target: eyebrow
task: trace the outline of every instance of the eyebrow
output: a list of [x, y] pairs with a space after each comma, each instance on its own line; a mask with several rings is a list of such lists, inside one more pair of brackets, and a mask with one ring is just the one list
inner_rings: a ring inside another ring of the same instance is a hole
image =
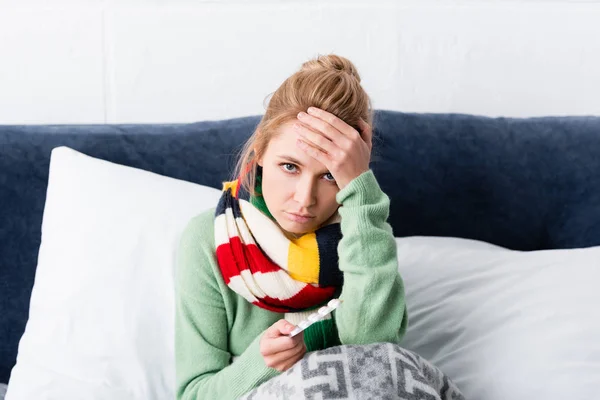
[[278, 155], [278, 157], [282, 159], [298, 165], [299, 166], [303, 166], [301, 162], [294, 158], [290, 156], [284, 155]]
[[[284, 155], [278, 155], [276, 156], [283, 160], [288, 161], [301, 167], [303, 166], [301, 162], [298, 160], [290, 156]], [[323, 172], [319, 173], [322, 174], [330, 173], [330, 171], [325, 171]]]

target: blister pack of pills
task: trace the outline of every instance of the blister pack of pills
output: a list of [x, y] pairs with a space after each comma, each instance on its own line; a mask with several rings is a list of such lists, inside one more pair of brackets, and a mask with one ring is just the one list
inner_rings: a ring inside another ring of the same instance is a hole
[[300, 333], [314, 323], [321, 320], [339, 306], [343, 301], [339, 299], [333, 299], [329, 301], [327, 305], [322, 307], [316, 312], [309, 315], [308, 318], [300, 322], [292, 332], [287, 336], [293, 337]]

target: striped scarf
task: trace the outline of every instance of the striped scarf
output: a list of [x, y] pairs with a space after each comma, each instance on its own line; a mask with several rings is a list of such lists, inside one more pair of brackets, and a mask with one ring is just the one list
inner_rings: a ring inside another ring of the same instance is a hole
[[[252, 196], [239, 184], [239, 180], [223, 183], [223, 193], [215, 211], [215, 240], [217, 261], [225, 282], [231, 289], [256, 306], [275, 312], [282, 313], [287, 321], [296, 325], [315, 310], [340, 294], [344, 276], [338, 268], [337, 244], [341, 238], [339, 217], [335, 216], [325, 225], [296, 239], [289, 239], [277, 224], [267, 208], [261, 193], [261, 176], [257, 174], [256, 196]], [[304, 332], [304, 340], [310, 350], [323, 349], [338, 344], [337, 331], [330, 315], [308, 327]]]

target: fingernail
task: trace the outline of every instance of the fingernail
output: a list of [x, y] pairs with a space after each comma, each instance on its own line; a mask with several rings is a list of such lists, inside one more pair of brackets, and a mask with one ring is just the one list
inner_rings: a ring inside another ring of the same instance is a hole
[[307, 111], [309, 113], [315, 112], [317, 110], [313, 107], [309, 107]]
[[299, 118], [303, 118], [307, 116], [307, 114], [303, 112], [300, 112], [298, 115]]

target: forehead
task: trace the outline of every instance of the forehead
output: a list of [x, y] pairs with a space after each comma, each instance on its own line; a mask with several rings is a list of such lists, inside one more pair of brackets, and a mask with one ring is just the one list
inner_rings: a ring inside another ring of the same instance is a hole
[[271, 138], [265, 153], [265, 157], [271, 158], [290, 157], [295, 159], [301, 162], [303, 167], [320, 172], [327, 172], [325, 165], [311, 157], [301, 149], [297, 147], [296, 142], [301, 137], [293, 128], [294, 121], [291, 121], [284, 124], [279, 128], [277, 133]]

